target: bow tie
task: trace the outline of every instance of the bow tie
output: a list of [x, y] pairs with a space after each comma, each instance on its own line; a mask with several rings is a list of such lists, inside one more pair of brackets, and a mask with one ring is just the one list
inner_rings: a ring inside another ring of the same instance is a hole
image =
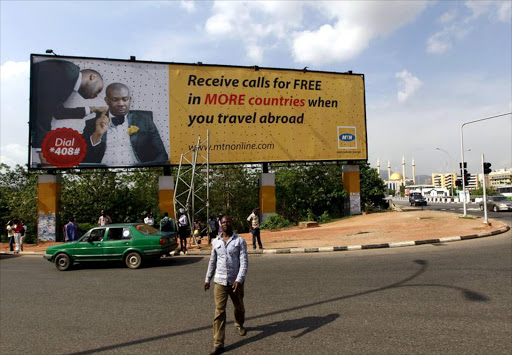
[[123, 116], [116, 116], [112, 117], [112, 123], [116, 126], [123, 124], [125, 120], [125, 117]]

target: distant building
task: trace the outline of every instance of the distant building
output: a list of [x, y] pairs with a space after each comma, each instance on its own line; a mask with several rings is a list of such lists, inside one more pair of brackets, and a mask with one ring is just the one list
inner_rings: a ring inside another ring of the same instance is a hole
[[488, 174], [489, 184], [491, 188], [496, 188], [498, 187], [512, 185], [512, 169], [510, 168], [508, 168], [503, 169], [499, 169]]
[[455, 182], [457, 178], [457, 174], [455, 173], [432, 173], [432, 184], [437, 188], [444, 188], [451, 191], [455, 189], [456, 189], [456, 187]]
[[398, 192], [400, 191], [400, 187], [404, 184], [403, 177], [399, 172], [394, 172], [386, 182], [386, 187], [387, 185], [388, 190], [395, 190], [393, 191]]

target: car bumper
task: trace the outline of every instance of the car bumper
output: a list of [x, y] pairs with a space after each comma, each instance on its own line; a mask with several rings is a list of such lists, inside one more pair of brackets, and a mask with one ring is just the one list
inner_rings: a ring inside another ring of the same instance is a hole
[[51, 261], [51, 260], [53, 256], [53, 254], [45, 254], [44, 253], [43, 258], [49, 261]]

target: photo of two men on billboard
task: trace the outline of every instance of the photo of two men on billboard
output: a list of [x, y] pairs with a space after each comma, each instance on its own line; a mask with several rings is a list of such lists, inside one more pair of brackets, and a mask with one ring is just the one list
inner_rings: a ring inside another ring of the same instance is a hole
[[[58, 59], [51, 59], [34, 63], [32, 67], [31, 100], [31, 129], [32, 167], [50, 167], [41, 150], [45, 136], [52, 131], [52, 120], [75, 119], [84, 120], [82, 135], [86, 143], [86, 154], [78, 166], [101, 166], [120, 167], [129, 166], [164, 165], [169, 163], [168, 156], [158, 130], [153, 120], [153, 112], [144, 110], [130, 110], [132, 100], [130, 89], [126, 84], [117, 82], [105, 83], [100, 72], [90, 69], [82, 69], [71, 61]], [[87, 101], [97, 97], [104, 90], [105, 106], [95, 106], [68, 108], [64, 105], [74, 91]]]

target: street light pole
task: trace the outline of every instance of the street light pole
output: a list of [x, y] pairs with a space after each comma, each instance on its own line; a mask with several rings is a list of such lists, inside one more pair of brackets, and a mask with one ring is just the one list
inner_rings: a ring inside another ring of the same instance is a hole
[[[446, 162], [445, 167], [445, 177], [444, 175], [443, 179], [446, 185], [446, 174], [450, 173], [449, 172], [448, 169], [448, 165], [449, 163], [451, 167], [452, 165], [452, 160], [450, 155], [446, 150], [436, 147], [435, 149], [443, 152], [447, 155], [448, 159]], [[450, 186], [450, 196], [453, 196], [453, 185], [454, 183], [452, 179], [453, 175], [451, 175], [450, 180], [451, 181]]]
[[[465, 170], [464, 169], [464, 148], [463, 133], [463, 129], [465, 125], [482, 121], [500, 117], [510, 115], [512, 114], [512, 112], [508, 112], [503, 114], [487, 117], [480, 119], [475, 120], [466, 122], [461, 125], [460, 133], [461, 135], [461, 155], [462, 163], [461, 171]], [[465, 185], [464, 176], [461, 176], [462, 180], [463, 196], [464, 194], [463, 205], [463, 217], [467, 216], [466, 196]]]

